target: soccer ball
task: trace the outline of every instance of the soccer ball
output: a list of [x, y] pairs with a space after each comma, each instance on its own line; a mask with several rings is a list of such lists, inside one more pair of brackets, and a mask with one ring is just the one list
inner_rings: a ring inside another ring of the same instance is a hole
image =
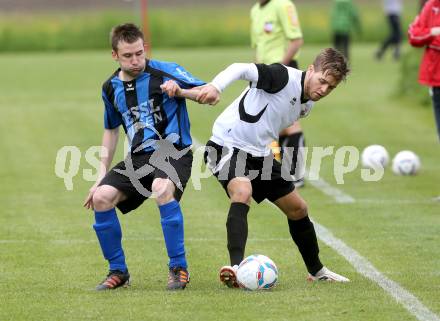
[[389, 155], [387, 151], [383, 146], [379, 145], [370, 145], [364, 149], [361, 155], [361, 159], [362, 165], [365, 168], [375, 169], [379, 167], [385, 168], [389, 161]]
[[239, 266], [237, 272], [237, 281], [241, 288], [248, 290], [254, 290], [269, 289], [273, 288], [276, 284], [278, 279], [278, 270], [275, 264], [271, 259], [266, 256], [257, 254], [249, 256], [242, 261]]
[[397, 153], [393, 160], [392, 169], [395, 174], [400, 175], [415, 175], [420, 169], [421, 164], [419, 159], [417, 155], [411, 151], [402, 151]]

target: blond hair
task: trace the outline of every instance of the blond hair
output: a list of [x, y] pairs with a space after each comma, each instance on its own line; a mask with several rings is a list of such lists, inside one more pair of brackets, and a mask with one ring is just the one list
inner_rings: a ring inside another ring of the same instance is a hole
[[322, 71], [323, 73], [327, 73], [332, 76], [338, 81], [345, 80], [350, 71], [347, 61], [343, 54], [337, 50], [333, 48], [327, 48], [322, 50], [318, 56], [314, 60], [313, 64], [315, 71]]

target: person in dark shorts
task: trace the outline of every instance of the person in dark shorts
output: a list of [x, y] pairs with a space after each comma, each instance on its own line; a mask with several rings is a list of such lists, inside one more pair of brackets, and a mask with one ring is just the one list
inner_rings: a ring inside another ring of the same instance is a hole
[[[122, 233], [115, 207], [125, 214], [139, 207], [147, 198], [154, 197], [159, 209], [163, 233], [169, 261], [168, 282], [167, 286], [169, 290], [184, 289], [189, 281], [189, 275], [185, 252], [183, 217], [179, 202], [191, 173], [192, 160], [190, 126], [185, 99], [177, 99], [162, 92], [170, 89], [171, 79], [184, 89], [203, 85], [203, 82], [195, 78], [182, 67], [174, 63], [145, 59], [144, 37], [138, 27], [132, 24], [124, 24], [112, 28], [111, 38], [113, 59], [118, 62], [120, 66], [102, 86], [102, 96], [104, 103], [104, 129], [99, 177], [90, 190], [84, 204], [86, 208], [94, 210], [95, 216], [94, 228], [105, 259], [109, 262], [109, 272], [106, 278], [97, 286], [97, 290], [113, 289], [128, 285], [130, 278], [121, 241]], [[118, 140], [120, 124], [122, 125], [129, 141], [130, 149], [125, 159], [109, 171]]]
[[232, 82], [239, 79], [249, 81], [250, 85], [238, 98], [227, 107], [214, 123], [212, 135], [208, 143], [205, 155], [206, 163], [222, 185], [231, 201], [226, 225], [227, 229], [227, 244], [231, 265], [223, 266], [219, 273], [220, 279], [227, 287], [238, 287], [236, 271], [244, 256], [248, 231], [247, 216], [252, 197], [258, 204], [266, 199], [274, 204], [287, 216], [290, 233], [301, 254], [309, 273], [308, 281], [325, 280], [347, 283], [348, 279], [327, 269], [320, 261], [318, 243], [313, 224], [309, 219], [307, 205], [295, 189], [293, 179], [290, 175], [290, 166], [286, 166], [285, 161], [289, 159], [288, 155], [284, 156], [281, 164], [273, 159], [273, 155], [268, 147], [271, 140], [276, 138], [279, 132], [300, 118], [305, 117], [310, 113], [314, 103], [329, 94], [345, 78], [349, 71], [346, 59], [340, 52], [332, 48], [327, 48], [320, 53], [305, 72], [280, 64], [265, 65], [261, 64], [233, 64], [215, 77], [212, 82], [201, 90], [197, 98], [200, 103], [214, 103], [219, 100], [221, 92]]
[[[225, 190], [231, 201], [226, 224], [227, 232], [227, 244], [231, 265], [220, 268], [220, 280], [229, 287], [238, 287], [236, 271], [244, 256], [248, 232], [247, 215], [252, 197], [258, 203], [266, 199], [272, 202], [287, 216], [290, 233], [301, 254], [309, 273], [308, 280], [312, 281], [321, 280], [340, 282], [349, 282], [347, 278], [331, 271], [322, 264], [319, 257], [319, 249], [313, 223], [309, 220], [307, 205], [297, 192], [290, 171], [290, 166], [284, 163], [290, 156], [283, 157], [282, 164], [275, 160], [268, 143], [278, 137], [279, 132], [300, 118], [308, 115], [314, 103], [329, 94], [345, 78], [349, 71], [346, 59], [340, 52], [332, 48], [326, 48], [316, 57], [313, 64], [303, 71], [277, 63], [271, 65], [235, 63], [218, 74], [209, 85], [201, 87], [196, 99], [201, 103], [215, 104], [219, 101], [221, 92], [233, 82], [240, 79], [249, 82], [249, 86], [229, 105], [215, 121], [211, 137], [206, 146], [205, 159], [207, 166], [214, 174]], [[191, 98], [181, 92], [179, 96], [186, 98]]]

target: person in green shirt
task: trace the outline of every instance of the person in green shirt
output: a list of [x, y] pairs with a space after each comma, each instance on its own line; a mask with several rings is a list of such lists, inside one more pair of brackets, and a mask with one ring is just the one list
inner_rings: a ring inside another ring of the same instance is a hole
[[[295, 5], [289, 0], [259, 0], [252, 8], [250, 13], [251, 23], [251, 45], [256, 51], [256, 62], [267, 64], [280, 63], [294, 68], [298, 68], [298, 64], [297, 60], [300, 48], [303, 43], [303, 37]], [[296, 121], [289, 127], [283, 130], [279, 135], [279, 142], [281, 157], [283, 157], [283, 148], [288, 147], [293, 148], [293, 154], [291, 160], [291, 164], [289, 159], [290, 172], [294, 177], [296, 187], [304, 186], [305, 159], [304, 154], [304, 137], [302, 129], [298, 121]]]
[[350, 36], [351, 30], [356, 29], [360, 34], [361, 30], [361, 25], [357, 9], [352, 0], [334, 0], [333, 3], [331, 13], [331, 28], [333, 35], [333, 47], [343, 53], [346, 58], [349, 59]]

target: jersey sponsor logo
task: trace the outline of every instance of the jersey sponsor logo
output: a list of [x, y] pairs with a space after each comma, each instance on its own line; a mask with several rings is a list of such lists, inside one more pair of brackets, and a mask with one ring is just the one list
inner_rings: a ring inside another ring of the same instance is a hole
[[435, 15], [436, 15], [440, 12], [440, 8], [438, 7], [432, 7], [432, 11], [433, 10]]
[[244, 104], [244, 101], [249, 91], [249, 89], [243, 96], [240, 101], [239, 104], [239, 112], [240, 120], [241, 120], [248, 123], [254, 123], [258, 122], [266, 110], [268, 103], [258, 114], [254, 115], [251, 115], [246, 112]]
[[[139, 106], [133, 106], [128, 108], [127, 111], [122, 114], [123, 118], [124, 118], [128, 128], [135, 125], [136, 131], [147, 126], [154, 126], [154, 124], [158, 124], [164, 120], [164, 116], [161, 110], [161, 106], [160, 104], [156, 106], [154, 103], [154, 99], [150, 99], [148, 102], [144, 102]], [[146, 115], [145, 121], [141, 121], [141, 115]]]
[[274, 24], [271, 22], [265, 22], [264, 27], [264, 32], [266, 33], [270, 33], [272, 32], [274, 28]]
[[127, 129], [134, 127], [134, 132], [136, 132], [142, 127], [141, 118], [141, 111], [139, 107], [140, 106], [131, 106], [133, 107], [128, 107], [126, 112], [122, 113], [122, 116], [126, 125]]
[[290, 100], [290, 104], [293, 106], [294, 106], [297, 100], [297, 99], [298, 98], [294, 97]]
[[138, 106], [134, 106], [129, 108], [129, 111], [133, 117], [133, 123], [136, 123], [140, 121], [140, 111]]
[[161, 110], [161, 106], [160, 104], [156, 106], [154, 104], [154, 99], [150, 99], [149, 101], [150, 111], [154, 119], [154, 123], [156, 124], [162, 121], [163, 121], [163, 116]]

